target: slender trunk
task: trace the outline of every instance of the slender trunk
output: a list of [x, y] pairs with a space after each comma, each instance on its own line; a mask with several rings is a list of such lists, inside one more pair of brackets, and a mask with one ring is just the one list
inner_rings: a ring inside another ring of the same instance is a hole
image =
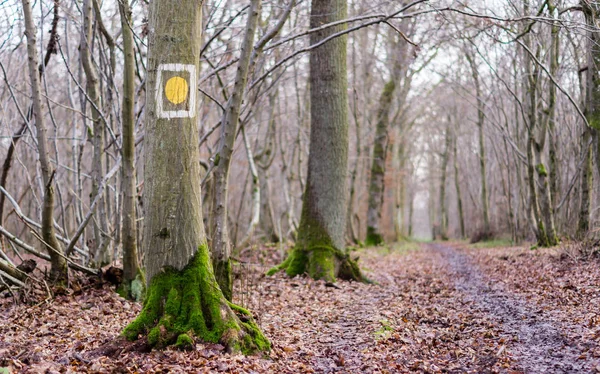
[[439, 194], [440, 216], [439, 218], [440, 222], [440, 235], [442, 240], [448, 240], [448, 212], [446, 202], [446, 186], [447, 166], [449, 157], [451, 141], [450, 125], [451, 121], [450, 117], [448, 117], [445, 132], [445, 140], [444, 151], [442, 155], [442, 160], [440, 182], [440, 196]]
[[407, 177], [405, 172], [406, 164], [406, 160], [404, 139], [398, 139], [395, 145], [396, 149], [394, 153], [397, 160], [396, 164], [397, 166], [397, 182], [395, 198], [395, 220], [394, 218], [396, 236], [396, 240], [399, 241], [405, 240], [407, 235], [405, 227], [406, 227], [405, 209], [406, 201], [406, 181]]
[[200, 175], [196, 96], [202, 26], [202, 3], [197, 0], [177, 0], [175, 5], [172, 1], [156, 0], [150, 3], [149, 18], [149, 31], [148, 73], [146, 86], [147, 100], [144, 166], [145, 191], [144, 195], [145, 225], [142, 245], [146, 254], [147, 295], [140, 315], [124, 329], [123, 335], [132, 341], [142, 334], [150, 345], [160, 347], [172, 344], [184, 348], [194, 348], [194, 337], [204, 342], [221, 343], [230, 351], [267, 351], [270, 345], [257, 326], [249, 312], [230, 303], [224, 296], [214, 276], [202, 218], [202, 195], [199, 181]]
[[30, 0], [23, 0], [23, 10], [25, 25], [25, 32], [27, 39], [28, 67], [32, 91], [33, 111], [37, 133], [38, 154], [44, 189], [43, 205], [42, 210], [42, 238], [46, 244], [46, 248], [49, 253], [51, 260], [51, 272], [50, 276], [52, 281], [62, 282], [66, 280], [68, 276], [67, 263], [61, 246], [55, 235], [53, 214], [54, 212], [54, 193], [53, 180], [55, 171], [51, 168], [48, 149], [47, 130], [45, 125], [41, 99], [40, 80], [38, 73], [38, 58], [36, 40], [36, 30], [34, 25]]
[[[585, 130], [586, 134], [590, 132], [594, 142], [594, 149], [596, 170], [600, 173], [600, 74], [597, 68], [600, 64], [600, 32], [598, 32], [596, 27], [600, 13], [600, 5], [595, 2], [581, 0], [586, 21], [589, 26], [588, 30], [587, 63], [585, 91], [585, 114], [591, 128]], [[589, 204], [586, 200], [592, 201], [591, 194], [591, 175], [588, 175], [588, 180], [582, 180], [582, 196], [580, 212], [580, 223], [582, 215], [585, 215], [585, 220], [590, 221], [589, 212], [584, 211], [589, 208]], [[582, 149], [585, 151], [589, 138], [589, 134], [583, 137]], [[589, 167], [588, 160], [584, 166], [584, 170]], [[590, 170], [588, 174], [592, 174]], [[583, 188], [587, 188], [588, 192]], [[584, 196], [587, 192], [588, 196]]]
[[413, 194], [411, 190], [409, 201], [408, 225], [408, 236], [411, 237], [413, 236], [413, 226], [414, 206], [414, 192]]
[[[90, 196], [94, 197], [97, 195], [99, 187], [103, 177], [104, 164], [102, 158], [104, 150], [104, 126], [102, 117], [100, 111], [101, 106], [99, 82], [98, 74], [92, 58], [91, 48], [93, 41], [93, 28], [94, 22], [92, 8], [92, 0], [84, 0], [82, 5], [83, 21], [80, 49], [80, 56], [83, 68], [86, 78], [86, 92], [90, 102], [93, 123], [92, 130], [93, 157], [92, 160], [92, 192]], [[108, 247], [109, 242], [107, 236], [108, 225], [106, 219], [105, 200], [102, 198], [98, 205], [94, 228], [95, 250], [96, 248], [95, 259], [99, 265], [104, 265], [110, 263], [112, 259]]]
[[380, 97], [373, 153], [369, 186], [369, 193], [367, 217], [367, 236], [365, 242], [366, 246], [379, 245], [384, 241], [381, 229], [381, 216], [384, 194], [384, 188], [385, 166], [387, 154], [389, 135], [389, 116], [396, 86], [395, 78], [387, 82]]
[[[552, 200], [555, 204], [561, 193], [561, 185], [559, 163], [558, 156], [560, 152], [557, 135], [556, 122], [556, 114], [557, 88], [555, 84], [550, 84], [549, 87], [548, 129], [549, 143], [549, 182], [550, 188], [549, 190]], [[560, 54], [560, 26], [558, 18], [558, 10], [552, 1], [548, 0], [548, 5], [550, 14], [556, 17], [556, 21], [552, 24], [552, 42], [550, 58], [550, 74], [555, 77], [558, 71]], [[557, 212], [555, 206], [551, 207], [556, 220], [558, 220]]]
[[248, 15], [244, 39], [242, 43], [240, 56], [233, 89], [221, 122], [221, 131], [219, 149], [215, 163], [217, 167], [214, 173], [214, 187], [213, 210], [211, 218], [211, 228], [212, 260], [216, 278], [227, 300], [231, 300], [233, 291], [231, 261], [231, 245], [228, 226], [228, 194], [229, 172], [239, 120], [242, 101], [245, 93], [250, 62], [256, 30], [260, 12], [261, 0], [252, 0]]
[[244, 247], [251, 242], [254, 232], [259, 223], [261, 208], [261, 190], [259, 177], [255, 162], [253, 153], [247, 136], [244, 129], [242, 127], [242, 135], [247, 157], [249, 164], [249, 168], [252, 179], [252, 215], [250, 224], [243, 238], [240, 243], [240, 247]]
[[468, 51], [465, 54], [471, 68], [471, 72], [475, 87], [476, 93], [478, 119], [477, 124], [478, 129], [479, 151], [480, 178], [481, 180], [481, 200], [483, 219], [483, 228], [484, 236], [488, 237], [491, 233], [489, 214], [489, 209], [488, 190], [486, 174], [486, 163], [485, 146], [484, 129], [485, 121], [484, 104], [478, 69], [473, 56]]
[[456, 193], [457, 203], [457, 207], [459, 219], [461, 238], [466, 238], [463, 207], [462, 196], [460, 186], [460, 177], [458, 159], [457, 147], [458, 137], [458, 133], [455, 128], [455, 133], [453, 137], [453, 152], [454, 180]]
[[580, 240], [585, 238], [590, 228], [591, 196], [591, 191], [593, 183], [592, 159], [592, 150], [591, 145], [588, 145], [591, 138], [591, 129], [586, 129], [582, 141], [582, 152], [585, 156], [585, 160], [582, 166], [581, 175], [581, 197], [576, 236]]
[[136, 205], [137, 201], [136, 184], [135, 155], [135, 62], [131, 12], [129, 0], [122, 0], [119, 4], [122, 32], [124, 57], [122, 111], [122, 179], [121, 183], [122, 205], [122, 221], [123, 269], [123, 290], [126, 297], [138, 299], [142, 296], [134, 291], [138, 284], [133, 283], [140, 274], [137, 249], [137, 238]]

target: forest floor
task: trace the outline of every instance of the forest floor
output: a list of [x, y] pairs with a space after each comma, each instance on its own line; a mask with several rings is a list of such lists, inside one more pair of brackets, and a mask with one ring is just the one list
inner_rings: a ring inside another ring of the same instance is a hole
[[[87, 289], [77, 295], [61, 295], [53, 301], [36, 305], [14, 304], [11, 297], [0, 298], [0, 366], [16, 372], [124, 372], [325, 373], [358, 373], [451, 372], [563, 373], [600, 372], [600, 259], [578, 260], [577, 252], [563, 248], [532, 251], [524, 248], [478, 248], [458, 243], [432, 243], [428, 244], [406, 244], [388, 249], [378, 248], [359, 251], [360, 263], [374, 284], [339, 282], [335, 285], [303, 278], [288, 279], [280, 274], [273, 277], [262, 276], [267, 266], [243, 266], [237, 286], [238, 302], [252, 309], [274, 348], [268, 355], [247, 357], [225, 354], [222, 346], [198, 343], [193, 351], [164, 350], [144, 353], [131, 344], [110, 350], [101, 348], [117, 339], [120, 332], [140, 311], [140, 305], [120, 298], [107, 286]], [[266, 260], [274, 264], [278, 260], [275, 249], [254, 253], [252, 261]]]

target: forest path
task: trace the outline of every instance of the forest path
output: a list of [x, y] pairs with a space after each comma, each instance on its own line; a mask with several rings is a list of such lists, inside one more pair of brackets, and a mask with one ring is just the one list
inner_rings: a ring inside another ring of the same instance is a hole
[[563, 332], [570, 329], [563, 323], [555, 320], [541, 309], [535, 305], [529, 303], [523, 298], [510, 292], [499, 282], [492, 281], [484, 275], [468, 254], [451, 246], [436, 243], [427, 245], [430, 250], [442, 254], [442, 258], [447, 262], [449, 274], [454, 275], [456, 289], [465, 295], [465, 300], [471, 303], [470, 308], [488, 314], [498, 323], [500, 330], [500, 335], [507, 343], [508, 349], [516, 361], [517, 367], [527, 373], [547, 373], [551, 372], [568, 373], [580, 373], [586, 371], [586, 356], [573, 341], [566, 336]]
[[[524, 248], [474, 248], [463, 243], [398, 243], [386, 248], [365, 248], [351, 254], [360, 257], [359, 265], [375, 283], [338, 282], [334, 285], [301, 277], [290, 278], [280, 273], [272, 277], [264, 277], [265, 267], [251, 267], [243, 287], [236, 281], [236, 296], [246, 292], [243, 304], [253, 312], [273, 346], [267, 357], [224, 354], [222, 345], [199, 342], [192, 351], [157, 350], [147, 353], [132, 346], [109, 352], [97, 349], [115, 341], [125, 326], [138, 315], [141, 305], [121, 299], [108, 284], [99, 289], [91, 287], [78, 294], [60, 296], [50, 302], [33, 305], [14, 303], [9, 293], [0, 294], [0, 366], [24, 373], [56, 372], [225, 373], [275, 373], [279, 374], [318, 373], [343, 374], [442, 373], [600, 373], [600, 259], [574, 260], [560, 248], [534, 251]], [[265, 257], [275, 255], [273, 248], [264, 248]], [[281, 258], [272, 258], [271, 263], [278, 263]]]

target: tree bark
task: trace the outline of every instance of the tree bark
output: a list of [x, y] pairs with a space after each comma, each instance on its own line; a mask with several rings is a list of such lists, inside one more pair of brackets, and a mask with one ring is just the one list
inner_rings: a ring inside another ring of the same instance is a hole
[[[92, 0], [84, 0], [82, 5], [83, 21], [80, 49], [80, 56], [83, 68], [86, 78], [86, 92], [90, 102], [93, 123], [92, 130], [93, 157], [92, 160], [92, 198], [97, 195], [103, 176], [104, 165], [102, 157], [104, 152], [104, 126], [103, 119], [100, 112], [101, 105], [99, 81], [98, 74], [92, 58], [91, 48], [93, 43], [93, 28], [94, 22], [92, 8]], [[96, 219], [94, 221], [95, 261], [102, 266], [112, 262], [112, 257], [108, 249], [109, 242], [107, 236], [108, 226], [106, 218], [106, 207], [104, 197], [98, 203]]]
[[145, 182], [144, 205], [146, 209], [143, 245], [146, 255], [146, 270], [148, 290], [143, 309], [138, 317], [125, 328], [123, 335], [132, 341], [141, 334], [145, 335], [150, 345], [160, 347], [172, 344], [184, 348], [193, 348], [194, 337], [207, 342], [220, 342], [230, 351], [243, 351], [268, 350], [270, 345], [253, 320], [250, 312], [232, 304], [225, 298], [215, 278], [206, 239], [202, 216], [202, 197], [200, 184], [199, 143], [197, 127], [197, 107], [196, 96], [202, 26], [202, 2], [197, 0], [158, 0], [150, 2], [149, 21], [149, 45], [147, 87], [147, 115], [145, 141]]
[[442, 156], [440, 183], [440, 193], [439, 197], [440, 213], [440, 235], [442, 240], [448, 240], [448, 211], [446, 201], [446, 186], [447, 168], [449, 157], [451, 141], [450, 125], [451, 121], [450, 116], [448, 116], [446, 124], [444, 150]]
[[457, 207], [459, 218], [460, 230], [461, 238], [466, 238], [465, 227], [462, 197], [460, 186], [460, 177], [458, 161], [457, 145], [458, 139], [458, 132], [455, 126], [454, 135], [452, 140], [453, 152], [454, 181], [455, 185], [457, 203]]
[[403, 49], [396, 40], [395, 32], [389, 35], [388, 50], [389, 55], [390, 77], [384, 87], [379, 100], [379, 105], [377, 113], [376, 128], [369, 185], [369, 192], [367, 216], [367, 234], [365, 242], [366, 246], [378, 245], [382, 244], [384, 240], [381, 228], [381, 218], [385, 186], [385, 171], [389, 139], [390, 121], [390, 112], [392, 108], [392, 102], [399, 80]]
[[380, 97], [377, 115], [377, 121], [370, 177], [368, 206], [367, 217], [367, 234], [365, 242], [366, 246], [381, 245], [384, 241], [380, 225], [385, 185], [384, 186], [385, 168], [389, 136], [389, 116], [396, 86], [396, 81], [393, 76], [385, 85]]
[[483, 233], [485, 237], [489, 237], [491, 235], [491, 231], [489, 215], [489, 209], [488, 190], [486, 174], [486, 166], [485, 143], [484, 132], [485, 118], [483, 97], [480, 84], [478, 69], [473, 55], [471, 55], [469, 51], [465, 51], [465, 55], [470, 66], [476, 92], [478, 119], [477, 124], [478, 128], [479, 150], [480, 177], [481, 181], [481, 198], [483, 221]]
[[[597, 69], [600, 64], [600, 32], [597, 31], [597, 24], [600, 13], [600, 5], [593, 1], [589, 0], [582, 0], [581, 3], [585, 16], [586, 22], [589, 26], [587, 36], [588, 43], [587, 52], [587, 63], [585, 93], [585, 112], [586, 118], [591, 127], [584, 130], [586, 134], [582, 140], [582, 148], [585, 153], [590, 133], [593, 139], [596, 171], [600, 172], [600, 74]], [[580, 219], [580, 226], [578, 229], [578, 235], [582, 235], [586, 225], [589, 230], [591, 193], [593, 173], [586, 169], [590, 167], [588, 158], [583, 167], [582, 174], [582, 178], [587, 177], [587, 179], [582, 181], [582, 190], [581, 203], [579, 215]], [[587, 171], [588, 175], [584, 175]]]
[[123, 273], [122, 295], [128, 298], [141, 299], [141, 286], [144, 282], [141, 275], [138, 259], [137, 246], [137, 233], [136, 206], [137, 202], [136, 183], [135, 154], [135, 62], [131, 12], [129, 0], [119, 1], [119, 7], [122, 31], [124, 58], [122, 110], [122, 179], [121, 183], [122, 205], [122, 219]]
[[39, 61], [37, 52], [36, 37], [36, 30], [33, 20], [31, 4], [30, 0], [23, 0], [23, 10], [25, 25], [25, 32], [27, 39], [28, 67], [31, 84], [33, 107], [37, 136], [38, 154], [44, 189], [42, 213], [42, 238], [44, 241], [51, 260], [51, 268], [50, 277], [52, 281], [63, 282], [67, 280], [68, 275], [67, 262], [60, 244], [55, 235], [53, 214], [54, 212], [54, 192], [53, 181], [55, 173], [50, 164], [48, 148], [47, 131], [44, 121], [44, 117], [42, 109], [40, 86], [40, 79], [38, 73], [38, 69]]
[[[310, 52], [310, 81], [311, 115], [310, 148], [307, 178], [297, 242], [291, 253], [283, 263], [269, 271], [269, 275], [283, 268], [290, 277], [307, 272], [312, 279], [322, 279], [334, 282], [338, 277], [346, 279], [363, 279], [357, 266], [344, 251], [344, 235], [346, 227], [348, 147], [348, 109], [346, 61], [347, 41], [346, 35], [332, 40]], [[313, 0], [311, 4], [310, 28], [314, 28], [328, 23], [345, 19], [347, 15], [347, 0]], [[332, 34], [346, 29], [346, 23], [310, 34], [310, 43], [315, 44]]]
[[215, 158], [216, 169], [214, 173], [213, 210], [210, 220], [211, 230], [212, 260], [216, 278], [227, 300], [232, 300], [232, 292], [231, 245], [228, 229], [228, 193], [229, 171], [239, 121], [241, 106], [246, 87], [256, 30], [260, 12], [261, 0], [252, 0], [246, 25], [246, 30], [242, 46], [232, 93], [227, 104], [221, 123], [221, 129], [219, 151]]

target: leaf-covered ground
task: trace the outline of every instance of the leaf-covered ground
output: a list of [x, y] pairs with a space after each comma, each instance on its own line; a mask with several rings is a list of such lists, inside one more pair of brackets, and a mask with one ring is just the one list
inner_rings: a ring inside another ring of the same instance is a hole
[[59, 296], [55, 301], [36, 305], [14, 305], [11, 297], [0, 298], [0, 366], [23, 372], [140, 372], [316, 373], [491, 372], [600, 372], [600, 262], [596, 260], [577, 261], [560, 249], [533, 251], [515, 248], [477, 249], [455, 244], [426, 244], [417, 248], [373, 249], [359, 253], [362, 266], [375, 285], [342, 282], [332, 285], [300, 278], [288, 279], [281, 275], [268, 278], [260, 276], [265, 267], [246, 266], [238, 285], [238, 301], [253, 309], [274, 349], [266, 356], [248, 357], [224, 354], [221, 346], [198, 343], [195, 350], [186, 352], [171, 350], [144, 352], [137, 344], [113, 344], [123, 327], [136, 316], [141, 306], [122, 299], [105, 286], [101, 289], [88, 288], [78, 295]]

